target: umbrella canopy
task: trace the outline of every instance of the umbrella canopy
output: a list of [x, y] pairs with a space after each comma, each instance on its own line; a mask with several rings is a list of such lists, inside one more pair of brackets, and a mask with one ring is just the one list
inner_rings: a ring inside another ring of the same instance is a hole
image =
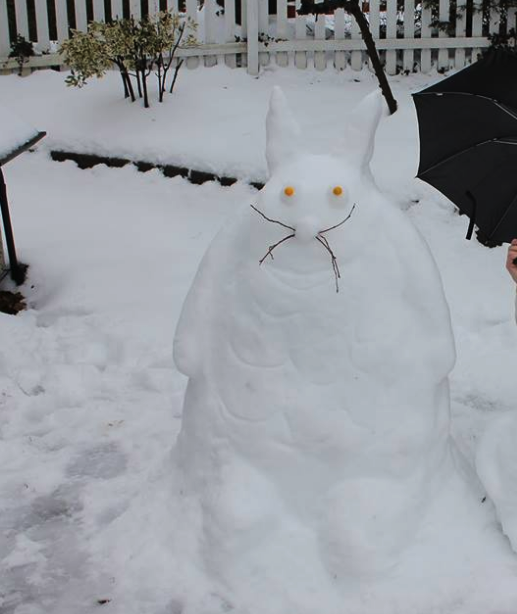
[[517, 55], [500, 49], [490, 51], [482, 59], [461, 71], [413, 95], [418, 118], [420, 142], [420, 161], [417, 177], [437, 188], [471, 218], [467, 239], [471, 237], [474, 224], [478, 226], [484, 242], [509, 242], [517, 236]]

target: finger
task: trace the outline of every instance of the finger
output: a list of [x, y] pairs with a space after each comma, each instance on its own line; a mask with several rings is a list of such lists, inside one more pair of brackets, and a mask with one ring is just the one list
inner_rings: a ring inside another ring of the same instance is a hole
[[512, 247], [513, 246], [517, 245], [517, 239], [513, 239], [511, 243]]

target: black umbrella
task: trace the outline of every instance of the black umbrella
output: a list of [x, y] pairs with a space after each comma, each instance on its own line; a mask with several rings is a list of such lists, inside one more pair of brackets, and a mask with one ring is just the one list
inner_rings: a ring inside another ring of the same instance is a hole
[[479, 61], [446, 79], [413, 95], [418, 118], [420, 142], [420, 162], [417, 176], [436, 188], [458, 206], [461, 212], [471, 217], [467, 238], [471, 239], [474, 223], [478, 228], [478, 239], [487, 244], [496, 244], [517, 238], [517, 56], [502, 49], [491, 50]]

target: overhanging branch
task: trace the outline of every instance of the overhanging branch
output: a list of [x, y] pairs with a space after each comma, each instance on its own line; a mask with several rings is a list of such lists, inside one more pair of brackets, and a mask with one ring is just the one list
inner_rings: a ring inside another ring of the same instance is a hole
[[355, 18], [360, 29], [363, 40], [366, 46], [368, 55], [371, 61], [382, 92], [386, 100], [391, 115], [397, 111], [397, 103], [393, 96], [392, 92], [382, 66], [369, 26], [368, 22], [362, 10], [358, 0], [325, 0], [316, 4], [311, 0], [301, 0], [301, 4], [297, 14], [303, 15], [312, 14], [318, 15], [331, 13], [341, 7]]

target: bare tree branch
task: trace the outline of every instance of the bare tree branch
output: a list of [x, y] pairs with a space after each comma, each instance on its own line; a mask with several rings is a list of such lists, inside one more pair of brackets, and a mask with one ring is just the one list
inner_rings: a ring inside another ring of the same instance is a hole
[[317, 15], [330, 13], [339, 8], [343, 8], [354, 17], [360, 29], [363, 40], [366, 46], [368, 55], [371, 61], [382, 92], [385, 98], [391, 115], [397, 111], [397, 103], [393, 95], [381, 63], [373, 37], [370, 30], [368, 22], [362, 10], [358, 0], [324, 0], [315, 4], [313, 0], [301, 0], [301, 4], [297, 12], [299, 15], [313, 14]]

